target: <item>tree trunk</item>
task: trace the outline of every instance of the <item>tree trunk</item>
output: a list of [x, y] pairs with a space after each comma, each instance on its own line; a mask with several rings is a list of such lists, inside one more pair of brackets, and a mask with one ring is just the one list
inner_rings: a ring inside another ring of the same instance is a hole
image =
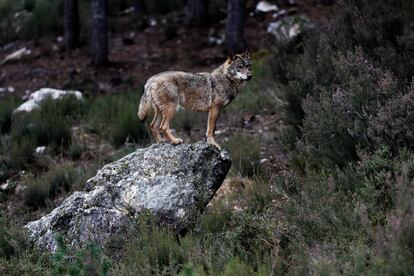
[[78, 46], [79, 42], [80, 26], [79, 19], [79, 15], [78, 0], [64, 0], [64, 36], [65, 44], [67, 49], [73, 49]]
[[191, 26], [192, 25], [200, 25], [205, 24], [208, 18], [207, 16], [208, 10], [208, 0], [188, 0], [189, 16]]
[[227, 15], [227, 19], [225, 31], [226, 37], [226, 47], [230, 50], [234, 52], [240, 52], [244, 51], [246, 47], [246, 43], [244, 39], [244, 31], [245, 9], [245, 0], [228, 0]]
[[135, 12], [136, 16], [140, 17], [141, 16], [144, 14], [145, 7], [143, 1], [144, 0], [135, 0], [133, 5], [135, 9]]
[[92, 63], [95, 67], [99, 67], [104, 65], [108, 63], [108, 41], [107, 18], [107, 0], [91, 0], [92, 25], [91, 30], [92, 34], [91, 41], [91, 49]]

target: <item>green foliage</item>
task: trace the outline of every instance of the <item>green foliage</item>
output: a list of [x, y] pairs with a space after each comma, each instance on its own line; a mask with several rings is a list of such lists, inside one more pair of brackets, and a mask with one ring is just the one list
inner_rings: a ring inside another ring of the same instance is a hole
[[[86, 102], [78, 100], [73, 96], [69, 96], [59, 100], [50, 99], [43, 101], [39, 109], [26, 114], [16, 114], [11, 123], [11, 128], [8, 134], [1, 137], [0, 155], [2, 156], [6, 167], [12, 171], [23, 169], [27, 169], [33, 166], [36, 160], [34, 152], [37, 146], [47, 146], [50, 153], [62, 153], [71, 145], [72, 141], [70, 126], [81, 119], [84, 115], [86, 111]], [[7, 116], [4, 116], [5, 127], [7, 130]], [[10, 114], [5, 108], [5, 114]]]
[[232, 169], [233, 173], [242, 175], [243, 176], [252, 176], [256, 174], [260, 173], [260, 159], [261, 143], [257, 138], [253, 138], [245, 134], [237, 134], [230, 137], [228, 141], [225, 142], [224, 147], [228, 150], [232, 157]]
[[22, 28], [22, 34], [24, 38], [37, 39], [43, 36], [48, 35], [56, 35], [62, 33], [63, 27], [63, 1], [45, 0], [37, 0], [33, 3], [26, 3], [26, 8], [29, 4], [29, 8], [33, 7], [32, 13], [30, 15], [27, 19]]
[[[395, 151], [398, 147], [410, 145], [412, 139], [410, 131], [404, 125], [410, 124], [412, 107], [411, 88], [407, 88], [413, 68], [412, 62], [406, 62], [406, 57], [413, 55], [407, 48], [413, 33], [410, 27], [413, 23], [412, 15], [414, 11], [408, 1], [378, 1], [373, 5], [368, 1], [360, 1], [346, 0], [337, 5], [338, 14], [325, 26], [309, 31], [296, 40], [287, 45], [275, 45], [272, 64], [274, 79], [281, 84], [282, 98], [285, 102], [284, 109], [285, 119], [288, 125], [281, 136], [291, 156], [292, 164], [303, 171], [307, 168], [320, 170], [325, 167], [333, 168], [336, 166], [343, 167], [359, 158], [356, 153], [358, 148], [373, 150], [385, 143]], [[396, 106], [404, 105], [404, 111]]]
[[12, 119], [12, 113], [15, 108], [19, 105], [20, 101], [17, 97], [11, 96], [6, 96], [8, 97], [0, 98], [0, 134], [4, 134], [8, 132], [10, 130]]
[[104, 137], [108, 137], [112, 144], [118, 147], [124, 145], [127, 139], [131, 142], [141, 144], [146, 144], [149, 140], [148, 132], [144, 124], [140, 123], [137, 118], [137, 107], [139, 100], [138, 95], [132, 94], [124, 96], [107, 96], [101, 97], [95, 100], [88, 115], [88, 119], [91, 126]]
[[14, 10], [16, 9], [16, 2], [18, 1], [1, 0], [0, 3], [0, 16], [3, 17], [7, 16], [8, 15]]
[[34, 153], [36, 144], [33, 138], [28, 136], [21, 137], [15, 140], [13, 136], [5, 136], [1, 138], [2, 145], [1, 149], [4, 160], [3, 161], [7, 170], [14, 170], [27, 168], [29, 164], [33, 163], [35, 159]]
[[40, 108], [27, 114], [19, 114], [13, 123], [11, 135], [14, 140], [18, 140], [24, 137], [30, 137], [33, 139], [36, 146], [51, 146], [53, 150], [60, 151], [68, 147], [71, 143], [71, 138], [70, 125], [83, 116], [85, 109], [85, 102], [78, 100], [73, 96], [68, 96], [59, 100], [48, 99], [41, 103]]
[[126, 249], [125, 256], [122, 263], [118, 268], [117, 274], [121, 275], [134, 274], [139, 275], [162, 274], [166, 273], [174, 275], [178, 273], [180, 264], [187, 263], [188, 259], [188, 249], [185, 242], [181, 243], [177, 240], [180, 239], [170, 230], [166, 228], [162, 228], [157, 226], [153, 217], [150, 213], [144, 213], [139, 219], [137, 224], [136, 233], [128, 243]]
[[[144, 214], [139, 217], [137, 227], [129, 237], [121, 262], [112, 272], [118, 275], [129, 275], [133, 274], [142, 275], [164, 274], [175, 275], [222, 275], [233, 275], [237, 271], [256, 271], [258, 275], [268, 275], [270, 270], [270, 249], [266, 241], [268, 234], [265, 226], [257, 215], [262, 213], [264, 209], [257, 208], [261, 203], [256, 202], [257, 198], [250, 195], [252, 191], [240, 195], [237, 200], [246, 203], [246, 212], [236, 213], [222, 205], [217, 203], [201, 216], [194, 229], [183, 236], [176, 234], [168, 228], [157, 225], [151, 213]], [[269, 190], [260, 188], [256, 193], [269, 194]], [[253, 184], [250, 188], [254, 190], [257, 186]]]
[[69, 155], [72, 160], [77, 160], [81, 158], [83, 151], [84, 153], [85, 148], [84, 146], [77, 144], [72, 144], [69, 148]]
[[72, 167], [57, 167], [53, 168], [43, 176], [38, 178], [34, 178], [28, 175], [25, 180], [26, 189], [24, 191], [24, 202], [26, 206], [37, 208], [50, 205], [50, 201], [57, 195], [69, 191], [78, 179], [78, 174], [76, 170]]
[[40, 113], [33, 113], [18, 119], [13, 125], [11, 135], [13, 139], [17, 140], [24, 139], [24, 137], [31, 137], [36, 146], [51, 146], [56, 151], [61, 151], [61, 149], [66, 148], [71, 144], [71, 136], [69, 124], [67, 122], [64, 118], [56, 116], [52, 113], [38, 112]]
[[[290, 254], [289, 273], [308, 273], [312, 271], [335, 273], [378, 274], [384, 275], [400, 269], [396, 267], [401, 262], [402, 274], [412, 271], [411, 260], [403, 258], [399, 261], [397, 256], [412, 256], [411, 248], [405, 246], [411, 242], [410, 235], [404, 235], [404, 244], [390, 241], [397, 241], [401, 231], [413, 231], [409, 215], [412, 211], [410, 206], [412, 199], [411, 195], [413, 171], [413, 154], [402, 149], [397, 156], [392, 157], [388, 148], [384, 147], [371, 154], [363, 154], [361, 163], [344, 168], [308, 174], [303, 178], [292, 172], [283, 172], [274, 178], [273, 188], [275, 200], [282, 200], [282, 204], [268, 205], [269, 209], [263, 216], [273, 230], [273, 238], [287, 240], [288, 246], [283, 249]], [[399, 224], [404, 220], [405, 225]]]
[[62, 235], [58, 235], [56, 238], [58, 246], [57, 252], [52, 256], [52, 275], [107, 275], [111, 265], [111, 263], [108, 258], [104, 256], [102, 250], [98, 245], [91, 243], [87, 244], [84, 249], [73, 252], [68, 248], [64, 242]]
[[236, 257], [236, 258], [231, 259], [227, 264], [224, 271], [221, 275], [226, 276], [238, 275], [243, 276], [249, 276], [253, 274], [253, 269]]
[[49, 35], [56, 35], [62, 33], [63, 27], [63, 1], [43, 0], [0, 0], [0, 43], [6, 43], [11, 40], [20, 38], [31, 39], [38, 39], [42, 36]]
[[44, 275], [49, 271], [48, 267], [49, 265], [47, 256], [41, 256], [39, 253], [32, 249], [23, 232], [21, 227], [10, 221], [2, 215], [0, 215], [0, 271], [2, 275]]

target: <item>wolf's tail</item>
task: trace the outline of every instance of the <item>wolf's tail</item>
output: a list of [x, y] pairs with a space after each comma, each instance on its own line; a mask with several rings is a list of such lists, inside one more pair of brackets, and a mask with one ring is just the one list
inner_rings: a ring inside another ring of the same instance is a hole
[[138, 116], [141, 122], [144, 122], [147, 117], [149, 111], [151, 106], [147, 93], [147, 89], [146, 88], [143, 95], [141, 98], [138, 111]]

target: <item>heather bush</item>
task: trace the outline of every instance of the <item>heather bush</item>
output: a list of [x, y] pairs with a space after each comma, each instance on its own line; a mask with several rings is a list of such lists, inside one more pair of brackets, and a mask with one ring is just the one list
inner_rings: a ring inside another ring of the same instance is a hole
[[360, 48], [353, 53], [349, 52], [346, 56], [340, 54], [332, 59], [333, 71], [337, 74], [336, 82], [328, 89], [321, 88], [303, 100], [303, 107], [305, 114], [302, 131], [303, 135], [299, 141], [298, 148], [304, 154], [310, 166], [315, 167], [319, 166], [332, 167], [337, 165], [343, 167], [348, 162], [357, 160], [356, 150], [357, 145], [364, 148], [373, 148], [372, 144], [367, 131], [370, 125], [370, 119], [378, 113], [379, 107], [383, 105], [392, 97], [398, 93], [397, 84], [392, 74], [374, 67], [364, 56]]
[[412, 83], [409, 92], [406, 94], [398, 95], [381, 106], [375, 117], [371, 117], [369, 121], [368, 136], [375, 144], [386, 144], [393, 148], [402, 147], [411, 147], [414, 143], [414, 134], [412, 126], [414, 125], [414, 83]]
[[[361, 154], [361, 163], [340, 169], [327, 170], [317, 173], [308, 173], [304, 178], [292, 171], [282, 172], [272, 180], [273, 199], [261, 215], [268, 223], [272, 233], [268, 238], [278, 240], [284, 239], [285, 243], [282, 249], [288, 256], [286, 269], [292, 274], [323, 273], [387, 274], [399, 270], [403, 274], [411, 271], [410, 257], [412, 253], [407, 245], [410, 241], [405, 240], [401, 243], [395, 242], [399, 240], [403, 231], [410, 231], [412, 227], [409, 217], [411, 205], [411, 193], [414, 168], [414, 154], [408, 150], [400, 150], [394, 158], [387, 147], [383, 147], [371, 154]], [[399, 257], [403, 266], [397, 268]], [[405, 234], [403, 239], [410, 239], [410, 235]], [[402, 228], [402, 219], [406, 223]]]
[[370, 59], [374, 60], [384, 68], [388, 68], [401, 79], [409, 82], [414, 72], [413, 54], [411, 50], [413, 33], [412, 25], [414, 22], [413, 14], [414, 10], [411, 1], [407, 0], [400, 0], [392, 1], [382, 0], [373, 2], [371, 1], [345, 0], [337, 7], [340, 11], [338, 14], [327, 27], [327, 32], [330, 38], [330, 42], [338, 49], [342, 51], [346, 51], [360, 46], [366, 52]]
[[[329, 22], [305, 33], [286, 45], [275, 45], [273, 49], [274, 54], [271, 61], [271, 67], [275, 81], [282, 84], [280, 94], [285, 103], [283, 107], [286, 121], [288, 125], [280, 136], [284, 142], [294, 166], [303, 171], [305, 167], [320, 169], [324, 167], [344, 166], [349, 162], [358, 160], [356, 153], [357, 148], [376, 149], [385, 143], [394, 149], [409, 144], [412, 135], [397, 124], [403, 121], [409, 124], [409, 117], [390, 106], [404, 103], [405, 110], [409, 110], [409, 91], [406, 87], [412, 76], [412, 61], [410, 47], [413, 34], [411, 26], [413, 22], [413, 10], [408, 1], [359, 1], [347, 0], [339, 3], [336, 8], [338, 12]], [[392, 135], [389, 126], [393, 121], [395, 129]], [[397, 137], [400, 133], [409, 135], [404, 138]], [[395, 144], [391, 140], [395, 138], [399, 142]]]

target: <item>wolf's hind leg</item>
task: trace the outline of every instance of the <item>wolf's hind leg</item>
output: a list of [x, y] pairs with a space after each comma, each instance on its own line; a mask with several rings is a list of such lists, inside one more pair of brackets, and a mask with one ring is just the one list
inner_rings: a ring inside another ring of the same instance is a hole
[[161, 136], [159, 127], [160, 127], [161, 116], [160, 111], [156, 108], [154, 108], [154, 116], [152, 122], [150, 123], [150, 127], [151, 133], [154, 138], [156, 142], [156, 143], [160, 143], [164, 141]]
[[207, 143], [208, 143], [218, 148], [218, 149], [222, 149], [221, 148], [217, 143], [214, 138], [214, 133], [216, 128], [217, 120], [219, 116], [219, 109], [214, 107], [210, 109], [208, 116], [207, 132], [206, 135], [207, 139]]
[[161, 124], [161, 129], [164, 133], [166, 138], [172, 142], [174, 144], [179, 144], [183, 143], [183, 140], [179, 138], [174, 137], [172, 134], [170, 129], [169, 128], [170, 121], [171, 121], [175, 113], [175, 108], [174, 106], [170, 106], [163, 109], [162, 114], [163, 118]]

